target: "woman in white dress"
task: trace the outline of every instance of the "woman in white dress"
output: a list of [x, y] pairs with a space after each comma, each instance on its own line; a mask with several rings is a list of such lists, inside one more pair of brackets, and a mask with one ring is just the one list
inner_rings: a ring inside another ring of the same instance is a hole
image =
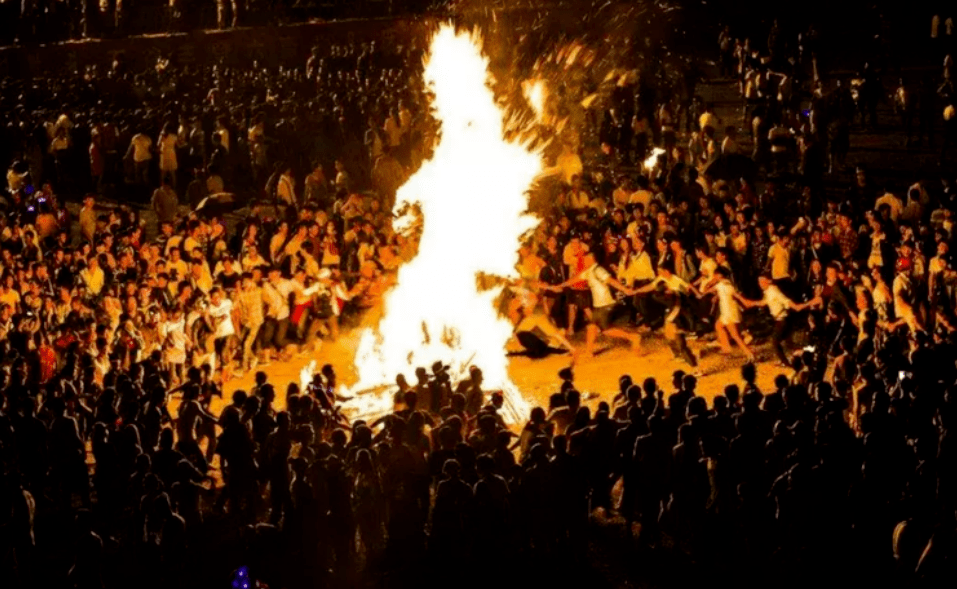
[[747, 355], [749, 361], [754, 361], [754, 355], [745, 342], [740, 333], [738, 327], [742, 319], [740, 308], [735, 296], [737, 292], [730, 278], [730, 274], [726, 267], [719, 266], [715, 271], [716, 282], [704, 292], [715, 292], [718, 300], [719, 316], [715, 323], [716, 334], [723, 353], [730, 353], [732, 349], [729, 339], [729, 335]]

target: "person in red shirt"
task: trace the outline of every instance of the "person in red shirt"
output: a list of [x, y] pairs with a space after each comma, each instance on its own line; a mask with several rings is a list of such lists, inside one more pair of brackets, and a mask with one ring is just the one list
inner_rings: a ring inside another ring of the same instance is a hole
[[56, 354], [54, 349], [50, 344], [48, 336], [38, 332], [35, 336], [35, 341], [37, 348], [37, 353], [39, 364], [39, 380], [40, 384], [44, 384], [50, 381], [56, 373], [57, 365]]
[[[569, 336], [573, 334], [579, 308], [585, 312], [586, 317], [590, 317], [591, 300], [587, 280], [579, 280], [569, 284], [566, 290], [566, 300], [568, 311], [568, 317], [566, 331]], [[589, 250], [588, 246], [581, 239], [580, 234], [575, 231], [570, 234], [570, 239], [563, 252], [563, 258], [565, 265], [569, 267], [568, 276], [577, 276], [583, 273], [587, 268], [585, 264], [585, 257]]]

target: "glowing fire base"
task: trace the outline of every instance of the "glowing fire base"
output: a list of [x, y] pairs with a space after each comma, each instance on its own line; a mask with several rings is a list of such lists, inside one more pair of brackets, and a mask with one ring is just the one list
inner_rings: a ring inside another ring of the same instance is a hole
[[483, 275], [509, 279], [518, 277], [515, 268], [520, 239], [540, 221], [527, 213], [529, 187], [542, 169], [541, 153], [527, 144], [506, 140], [504, 117], [488, 84], [488, 60], [483, 57], [477, 35], [457, 32], [450, 26], [444, 26], [434, 35], [425, 67], [425, 81], [434, 95], [434, 114], [441, 123], [441, 137], [432, 156], [398, 191], [395, 208], [397, 231], [408, 231], [421, 217], [421, 231], [417, 257], [399, 268], [396, 286], [384, 296], [383, 316], [376, 329], [367, 329], [360, 338], [354, 360], [359, 382], [343, 392], [351, 397], [342, 410], [361, 418], [384, 413], [392, 408], [392, 396], [380, 388], [384, 383], [393, 383], [400, 372], [411, 380], [416, 367], [430, 367], [436, 360], [448, 365], [453, 383], [467, 377], [471, 364], [481, 368], [487, 390], [503, 390], [506, 420], [518, 424], [527, 418], [529, 406], [508, 377], [506, 347], [513, 330], [510, 322], [498, 314], [495, 302], [503, 286], [479, 290], [476, 278]]

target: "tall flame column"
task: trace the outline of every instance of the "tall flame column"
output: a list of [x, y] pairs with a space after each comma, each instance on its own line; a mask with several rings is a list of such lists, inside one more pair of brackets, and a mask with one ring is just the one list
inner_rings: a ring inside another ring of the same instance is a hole
[[[452, 377], [464, 377], [472, 364], [482, 369], [487, 388], [504, 390], [513, 419], [526, 419], [528, 406], [509, 379], [505, 347], [512, 334], [512, 325], [497, 313], [494, 301], [502, 287], [479, 291], [476, 278], [481, 273], [514, 278], [520, 237], [538, 224], [538, 219], [527, 214], [527, 190], [543, 166], [540, 153], [526, 145], [506, 140], [503, 115], [488, 84], [488, 63], [475, 36], [444, 26], [433, 37], [424, 77], [434, 95], [433, 108], [441, 126], [440, 138], [433, 155], [397, 192], [396, 213], [411, 203], [421, 207], [423, 227], [417, 256], [399, 269], [396, 286], [384, 297], [384, 313], [378, 327], [362, 333], [354, 361], [360, 379], [351, 391], [371, 389], [394, 381], [399, 372], [411, 377], [414, 368], [438, 361], [451, 364]], [[387, 411], [392, 401], [388, 395], [357, 395], [350, 403], [356, 412], [365, 415]], [[410, 219], [399, 219], [400, 227]]]

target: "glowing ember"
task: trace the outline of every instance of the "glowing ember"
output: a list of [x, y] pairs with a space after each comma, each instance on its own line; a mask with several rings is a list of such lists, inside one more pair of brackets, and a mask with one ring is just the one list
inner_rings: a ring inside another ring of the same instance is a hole
[[[441, 137], [432, 158], [397, 192], [396, 213], [411, 204], [419, 205], [422, 215], [422, 231], [417, 257], [399, 269], [397, 284], [384, 298], [384, 313], [377, 329], [363, 332], [354, 360], [360, 381], [350, 389], [356, 396], [344, 407], [366, 417], [389, 411], [393, 399], [387, 394], [360, 393], [392, 383], [399, 372], [412, 379], [415, 366], [429, 367], [438, 360], [448, 364], [453, 381], [464, 378], [472, 364], [482, 369], [486, 390], [502, 389], [506, 399], [505, 420], [515, 421], [527, 419], [528, 406], [508, 377], [505, 347], [512, 334], [512, 325], [497, 313], [495, 301], [502, 287], [479, 290], [478, 276], [516, 277], [517, 250], [521, 236], [536, 226], [539, 220], [527, 214], [527, 189], [541, 169], [541, 155], [525, 145], [504, 140], [503, 116], [488, 85], [487, 59], [483, 57], [477, 36], [455, 32], [451, 26], [443, 26], [432, 40], [424, 77], [434, 93], [435, 116], [441, 121]], [[408, 227], [415, 221], [408, 213], [396, 226]]]

